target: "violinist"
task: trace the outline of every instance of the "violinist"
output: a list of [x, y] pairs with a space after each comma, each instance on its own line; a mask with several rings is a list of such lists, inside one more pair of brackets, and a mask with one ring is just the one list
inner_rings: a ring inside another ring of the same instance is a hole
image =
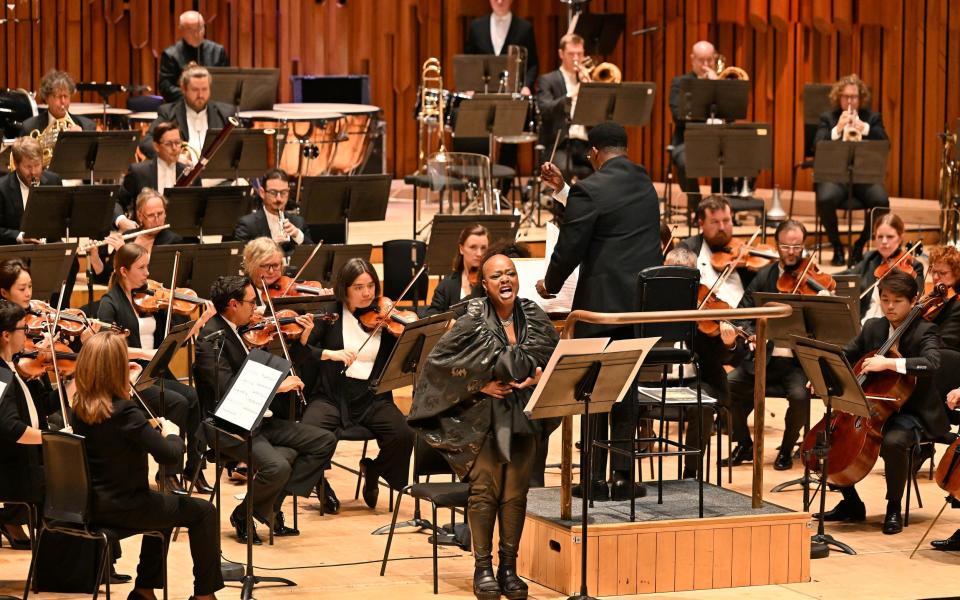
[[[888, 418], [884, 426], [880, 454], [883, 458], [886, 484], [886, 512], [882, 528], [883, 534], [895, 534], [902, 531], [901, 500], [908, 478], [908, 451], [917, 441], [938, 439], [949, 431], [949, 425], [941, 398], [935, 388], [933, 376], [941, 365], [940, 341], [935, 325], [918, 317], [898, 338], [898, 351], [903, 358], [876, 356], [867, 358], [863, 364], [863, 373], [893, 372], [916, 377], [916, 385], [899, 412]], [[869, 352], [880, 348], [888, 338], [905, 320], [918, 297], [918, 285], [915, 278], [905, 273], [897, 271], [889, 274], [879, 285], [882, 316], [868, 320], [859, 335], [843, 349], [847, 358], [852, 365]], [[854, 486], [839, 488], [844, 498], [836, 507], [823, 515], [825, 521], [864, 521], [866, 514], [865, 507]]]
[[[895, 213], [886, 213], [877, 219], [873, 228], [873, 240], [876, 248], [868, 253], [863, 259], [851, 269], [843, 273], [857, 274], [861, 285], [861, 290], [865, 290], [873, 284], [883, 272], [899, 259], [904, 250], [902, 237], [905, 230], [904, 221]], [[878, 303], [879, 290], [875, 288], [871, 293], [860, 301], [860, 313], [862, 322], [874, 317], [881, 316], [882, 310]], [[924, 280], [923, 264], [914, 258], [907, 257], [895, 268], [915, 273], [918, 284], [918, 289], [922, 289]]]
[[458, 252], [453, 262], [453, 272], [445, 276], [434, 289], [431, 303], [426, 312], [428, 316], [439, 314], [449, 310], [450, 306], [469, 298], [476, 297], [479, 271], [479, 264], [490, 243], [488, 230], [483, 225], [474, 224], [466, 227], [460, 232], [458, 243]]
[[[315, 427], [276, 416], [289, 402], [287, 392], [303, 388], [303, 383], [298, 377], [290, 375], [279, 386], [277, 395], [271, 405], [271, 416], [265, 417], [253, 441], [253, 464], [256, 471], [252, 494], [232, 512], [230, 519], [240, 543], [247, 541], [246, 502], [251, 502], [255, 519], [272, 527], [274, 536], [299, 535], [299, 530], [286, 526], [281, 508], [286, 495], [290, 493], [307, 496], [320, 479], [324, 466], [329, 462], [337, 442], [332, 433]], [[239, 276], [220, 276], [211, 286], [210, 296], [217, 313], [204, 326], [197, 342], [194, 372], [198, 392], [204, 405], [211, 408], [226, 394], [231, 380], [240, 371], [248, 352], [237, 330], [251, 323], [255, 308], [254, 288], [249, 279]], [[298, 363], [309, 354], [303, 344], [313, 331], [313, 319], [303, 315], [298, 321], [304, 328], [299, 341], [290, 343], [291, 358]], [[224, 454], [237, 460], [248, 461], [245, 446], [233, 437], [221, 436], [219, 444]], [[279, 448], [295, 450], [296, 457], [291, 464], [286, 453]], [[261, 543], [255, 530], [251, 534], [254, 544]]]
[[364, 426], [375, 436], [379, 449], [378, 457], [362, 459], [360, 469], [364, 476], [363, 499], [370, 508], [376, 508], [379, 490], [378, 478], [382, 477], [396, 491], [406, 486], [414, 436], [403, 415], [393, 402], [392, 392], [377, 394], [369, 386], [381, 373], [397, 339], [383, 327], [374, 332], [367, 331], [361, 323], [362, 315], [382, 308], [381, 283], [373, 266], [367, 260], [356, 258], [346, 262], [337, 274], [335, 288], [337, 303], [334, 312], [341, 315], [334, 323], [319, 323], [310, 339], [310, 348], [317, 365], [317, 382], [302, 420], [306, 424], [314, 425], [338, 435], [344, 429], [356, 425]]
[[[766, 376], [767, 396], [785, 396], [789, 404], [785, 417], [784, 430], [779, 452], [774, 462], [774, 470], [787, 470], [793, 467], [793, 451], [803, 427], [808, 421], [810, 396], [806, 386], [807, 378], [790, 349], [778, 347], [770, 341], [767, 346], [770, 356], [767, 363]], [[756, 306], [753, 294], [757, 292], [778, 293], [777, 283], [783, 273], [797, 271], [803, 263], [804, 244], [807, 236], [806, 228], [798, 221], [786, 220], [777, 227], [775, 236], [779, 261], [760, 270], [746, 289], [738, 308], [751, 308]], [[737, 444], [732, 454], [724, 463], [736, 466], [753, 460], [753, 443], [746, 419], [754, 407], [754, 358], [748, 358], [729, 374], [732, 433]], [[736, 323], [749, 332], [754, 332], [754, 323], [747, 321]]]
[[[140, 314], [133, 298], [134, 292], [145, 287], [149, 276], [148, 267], [150, 256], [146, 249], [136, 243], [127, 243], [114, 253], [113, 270], [108, 291], [101, 299], [98, 310], [98, 318], [102, 321], [116, 324], [130, 332], [126, 338], [131, 359], [145, 364], [151, 360], [164, 339], [167, 316], [165, 309], [149, 314]], [[163, 415], [178, 425], [187, 437], [187, 460], [186, 473], [193, 473], [200, 458], [201, 449], [197, 434], [201, 418], [201, 413], [196, 391], [168, 374], [163, 379], [163, 385], [154, 385], [142, 392], [143, 398], [154, 412]], [[172, 472], [168, 471], [164, 487], [174, 493], [186, 493], [175, 475], [183, 472], [179, 464]], [[199, 489], [209, 489], [202, 472], [195, 483]], [[213, 312], [211, 307], [201, 315], [200, 319], [209, 319]]]
[[262, 312], [265, 302], [261, 297], [260, 280], [264, 281], [270, 289], [280, 289], [279, 282], [284, 275], [284, 256], [283, 251], [278, 243], [269, 237], [259, 237], [246, 243], [243, 250], [243, 269], [248, 278], [255, 284], [256, 302], [258, 306], [258, 312]]
[[271, 169], [264, 174], [258, 192], [262, 202], [262, 209], [243, 216], [236, 224], [234, 238], [240, 241], [247, 242], [260, 237], [268, 237], [280, 244], [286, 256], [290, 256], [298, 245], [313, 243], [301, 216], [286, 209], [291, 193], [288, 174], [279, 169]]

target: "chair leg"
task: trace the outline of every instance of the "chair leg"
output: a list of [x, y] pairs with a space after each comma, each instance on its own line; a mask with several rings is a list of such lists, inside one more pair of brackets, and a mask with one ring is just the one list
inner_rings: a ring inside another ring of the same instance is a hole
[[163, 599], [168, 600], [168, 571], [167, 556], [169, 548], [165, 536], [161, 536], [162, 543], [165, 545], [165, 550], [161, 558], [162, 560], [163, 584]]
[[37, 568], [37, 556], [45, 527], [41, 524], [37, 537], [35, 546], [32, 552], [31, 560], [28, 572], [27, 581], [25, 582], [23, 599], [27, 600], [31, 589], [31, 585], [34, 581], [36, 566]]
[[[433, 577], [433, 591], [434, 595], [438, 595], [438, 544], [439, 530], [435, 530], [432, 539], [432, 555]], [[437, 508], [435, 502], [431, 501], [432, 522], [435, 526], [437, 522]]]
[[[362, 474], [358, 474], [354, 500], [358, 499], [360, 491], [362, 478]], [[361, 459], [362, 460], [366, 457], [368, 442], [367, 440], [364, 440]]]
[[106, 589], [106, 599], [110, 600], [111, 593], [110, 582], [110, 567], [112, 564], [112, 552], [110, 546], [110, 541], [105, 534], [102, 537], [104, 548], [101, 554], [101, 561], [99, 578], [95, 587], [93, 596], [94, 600], [99, 596], [99, 587], [101, 583], [105, 583]]
[[906, 499], [904, 515], [904, 527], [909, 526], [910, 496], [911, 498], [911, 481], [913, 477], [914, 453], [918, 446], [911, 446], [908, 450], [908, 478], [906, 484]]
[[383, 560], [381, 565], [380, 576], [384, 576], [394, 533], [403, 494], [403, 490], [399, 490], [397, 496], [397, 498], [393, 513], [389, 532], [385, 548]]

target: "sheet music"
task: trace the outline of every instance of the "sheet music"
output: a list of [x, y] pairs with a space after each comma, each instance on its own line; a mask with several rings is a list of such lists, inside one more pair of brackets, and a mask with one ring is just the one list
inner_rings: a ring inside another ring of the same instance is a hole
[[251, 430], [270, 397], [277, 383], [284, 377], [286, 373], [255, 361], [247, 361], [234, 382], [228, 394], [218, 408], [216, 416], [247, 431]]
[[570, 312], [579, 274], [579, 266], [575, 269], [564, 283], [555, 298], [547, 299], [542, 298], [536, 291], [536, 282], [544, 278], [560, 230], [548, 221], [545, 258], [518, 258], [513, 260], [518, 272], [519, 282], [518, 296], [532, 300], [548, 313], [557, 313]]

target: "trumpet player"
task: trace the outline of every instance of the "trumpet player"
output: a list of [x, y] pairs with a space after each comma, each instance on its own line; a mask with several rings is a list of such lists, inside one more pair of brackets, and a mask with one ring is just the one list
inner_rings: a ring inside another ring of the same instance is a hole
[[[865, 107], [869, 101], [869, 91], [863, 81], [854, 73], [843, 77], [835, 83], [830, 92], [830, 97], [835, 109], [821, 115], [815, 142], [834, 140], [888, 140], [880, 113], [869, 110]], [[827, 182], [816, 183], [816, 205], [825, 231], [834, 251], [831, 263], [838, 266], [845, 264], [845, 251], [839, 235], [836, 211], [846, 206], [848, 191], [846, 185]], [[890, 206], [887, 192], [882, 184], [854, 184], [852, 196], [856, 202], [855, 208], [865, 208], [868, 215], [871, 208]], [[869, 218], [865, 218], [863, 231], [852, 247], [850, 261], [856, 263], [863, 259], [863, 249], [868, 238], [868, 226]]]
[[297, 245], [313, 243], [301, 216], [286, 210], [291, 193], [288, 175], [280, 169], [271, 169], [264, 174], [258, 192], [262, 202], [262, 209], [244, 216], [237, 222], [234, 235], [235, 239], [244, 242], [261, 237], [270, 237], [281, 246], [287, 256], [290, 256]]
[[39, 98], [47, 104], [47, 111], [24, 121], [22, 128], [22, 135], [29, 135], [42, 136], [52, 124], [56, 124], [58, 131], [95, 131], [95, 124], [92, 120], [78, 115], [70, 114], [69, 110], [72, 96], [76, 91], [75, 83], [67, 72], [55, 70], [51, 70], [45, 74], [41, 80], [38, 92]]
[[28, 243], [40, 243], [40, 240], [26, 239], [20, 229], [22, 216], [28, 200], [30, 188], [40, 185], [62, 185], [62, 179], [51, 171], [44, 171], [40, 143], [31, 136], [19, 137], [13, 144], [11, 150], [15, 169], [0, 179], [0, 245], [10, 245]]

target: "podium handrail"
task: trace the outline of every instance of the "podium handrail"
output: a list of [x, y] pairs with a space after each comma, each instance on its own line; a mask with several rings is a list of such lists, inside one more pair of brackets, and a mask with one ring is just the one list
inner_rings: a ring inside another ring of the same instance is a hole
[[[622, 325], [713, 320], [738, 320], [753, 319], [757, 320], [756, 333], [754, 403], [754, 449], [752, 495], [752, 508], [763, 507], [763, 436], [765, 424], [766, 335], [768, 319], [788, 318], [794, 311], [790, 305], [771, 302], [762, 307], [752, 308], [607, 313], [579, 310], [571, 311], [566, 320], [562, 337], [568, 339], [573, 337], [574, 325], [578, 322], [606, 325]], [[573, 445], [573, 417], [563, 417], [562, 434], [561, 486], [561, 519], [570, 520], [572, 511], [571, 496]]]

